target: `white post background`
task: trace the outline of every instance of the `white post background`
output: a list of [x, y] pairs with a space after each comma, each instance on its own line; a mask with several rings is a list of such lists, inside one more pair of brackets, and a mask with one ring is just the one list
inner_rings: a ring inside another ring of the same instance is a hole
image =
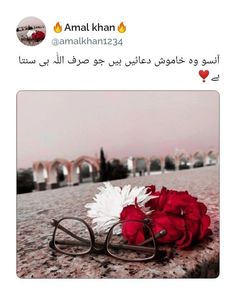
[[[117, 294], [149, 294], [153, 292], [160, 294], [211, 294], [235, 289], [235, 201], [235, 154], [236, 148], [235, 141], [236, 111], [235, 78], [235, 30], [236, 26], [234, 1], [190, 1], [184, 0], [174, 1], [122, 1], [45, 1], [35, 2], [23, 0], [3, 2], [1, 10], [1, 97], [0, 101], [1, 139], [1, 222], [0, 281], [1, 293], [14, 294], [67, 294], [71, 292], [79, 294], [111, 294], [117, 290]], [[220, 93], [221, 115], [221, 152], [220, 237], [220, 276], [216, 279], [195, 279], [169, 280], [165, 279], [137, 280], [57, 280], [18, 279], [16, 274], [16, 94], [19, 90], [129, 90], [215, 90]], [[220, 53], [220, 65], [210, 69], [220, 73], [220, 81], [203, 83], [197, 74], [200, 67], [179, 67], [175, 73], [175, 68], [161, 71], [153, 69], [125, 68], [120, 69], [102, 68], [88, 68], [71, 70], [68, 66], [56, 69], [52, 67], [45, 68], [37, 67], [26, 68], [18, 63], [18, 55], [38, 58], [46, 56], [55, 57], [56, 52], [70, 56], [76, 55], [82, 58], [100, 58], [104, 57], [133, 58], [138, 55], [148, 58], [154, 56], [175, 56], [213, 58]], [[122, 20], [127, 27], [127, 32], [122, 35], [124, 42], [123, 47], [102, 48], [72, 47], [53, 47], [49, 41], [56, 36], [52, 29], [57, 21], [76, 24], [90, 22], [98, 22], [118, 25]], [[43, 20], [47, 28], [46, 40], [34, 48], [25, 46], [18, 41], [15, 31], [19, 21], [28, 16], [34, 16]]]

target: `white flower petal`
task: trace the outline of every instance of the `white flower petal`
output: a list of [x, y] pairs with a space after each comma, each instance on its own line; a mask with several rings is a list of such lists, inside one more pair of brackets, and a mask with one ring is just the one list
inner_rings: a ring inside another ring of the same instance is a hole
[[124, 207], [135, 204], [135, 199], [137, 200], [137, 204], [141, 207], [151, 198], [146, 192], [146, 187], [135, 187], [131, 188], [131, 185], [126, 185], [122, 188], [112, 186], [110, 182], [105, 182], [104, 186], [98, 187], [98, 192], [93, 199], [94, 201], [93, 203], [89, 203], [84, 206], [88, 209], [88, 216], [93, 219], [92, 222], [95, 226], [94, 229], [99, 232], [107, 232], [110, 228], [110, 227], [120, 220], [120, 213], [121, 213]]

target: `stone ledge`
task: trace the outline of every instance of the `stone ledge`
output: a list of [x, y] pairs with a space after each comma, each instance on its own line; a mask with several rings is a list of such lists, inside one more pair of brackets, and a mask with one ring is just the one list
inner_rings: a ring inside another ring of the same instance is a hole
[[83, 218], [90, 222], [86, 215], [87, 210], [83, 206], [91, 201], [100, 183], [83, 184], [79, 186], [31, 193], [17, 196], [17, 275], [21, 278], [186, 278], [207, 277], [214, 278], [218, 276], [219, 270], [219, 175], [218, 166], [213, 166], [189, 170], [185, 170], [166, 174], [140, 177], [126, 179], [112, 182], [113, 184], [122, 186], [127, 183], [134, 185], [142, 185], [155, 184], [159, 189], [163, 186], [174, 189], [181, 190], [188, 190], [190, 194], [196, 196], [208, 206], [208, 213], [211, 217], [212, 222], [211, 227], [213, 231], [213, 235], [200, 244], [194, 246], [189, 250], [181, 250], [171, 249], [174, 256], [160, 263], [155, 261], [143, 263], [129, 263], [120, 261], [107, 256], [93, 254], [80, 257], [73, 258], [58, 254], [53, 254], [49, 248], [48, 243], [51, 238], [53, 229], [50, 224], [51, 218], [60, 218], [64, 216], [75, 216]]

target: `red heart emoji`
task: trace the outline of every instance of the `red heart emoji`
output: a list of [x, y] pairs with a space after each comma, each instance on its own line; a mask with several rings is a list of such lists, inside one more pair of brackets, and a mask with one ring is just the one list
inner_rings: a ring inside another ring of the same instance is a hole
[[206, 79], [208, 77], [209, 73], [209, 71], [208, 70], [202, 71], [204, 70], [200, 70], [199, 73], [199, 74], [202, 79]]

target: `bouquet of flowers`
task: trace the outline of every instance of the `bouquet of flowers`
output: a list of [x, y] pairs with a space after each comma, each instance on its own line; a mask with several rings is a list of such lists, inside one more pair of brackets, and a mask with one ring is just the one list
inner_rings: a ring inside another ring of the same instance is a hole
[[[167, 234], [157, 239], [159, 243], [174, 243], [180, 250], [188, 247], [194, 242], [201, 241], [213, 232], [209, 228], [211, 220], [207, 212], [207, 208], [204, 203], [199, 202], [197, 198], [192, 196], [186, 191], [167, 190], [164, 186], [159, 192], [153, 184], [145, 187], [135, 187], [131, 188], [131, 185], [126, 185], [122, 188], [113, 186], [109, 183], [104, 183], [104, 186], [99, 188], [99, 193], [95, 195], [94, 202], [86, 205], [88, 209], [88, 216], [93, 219], [94, 229], [100, 233], [108, 231], [112, 225], [119, 221], [134, 220], [144, 220], [147, 218], [151, 220], [151, 226], [154, 234], [159, 232], [164, 228]], [[129, 222], [124, 222], [120, 232], [129, 244], [141, 244], [145, 239], [145, 235], [141, 223]]]

